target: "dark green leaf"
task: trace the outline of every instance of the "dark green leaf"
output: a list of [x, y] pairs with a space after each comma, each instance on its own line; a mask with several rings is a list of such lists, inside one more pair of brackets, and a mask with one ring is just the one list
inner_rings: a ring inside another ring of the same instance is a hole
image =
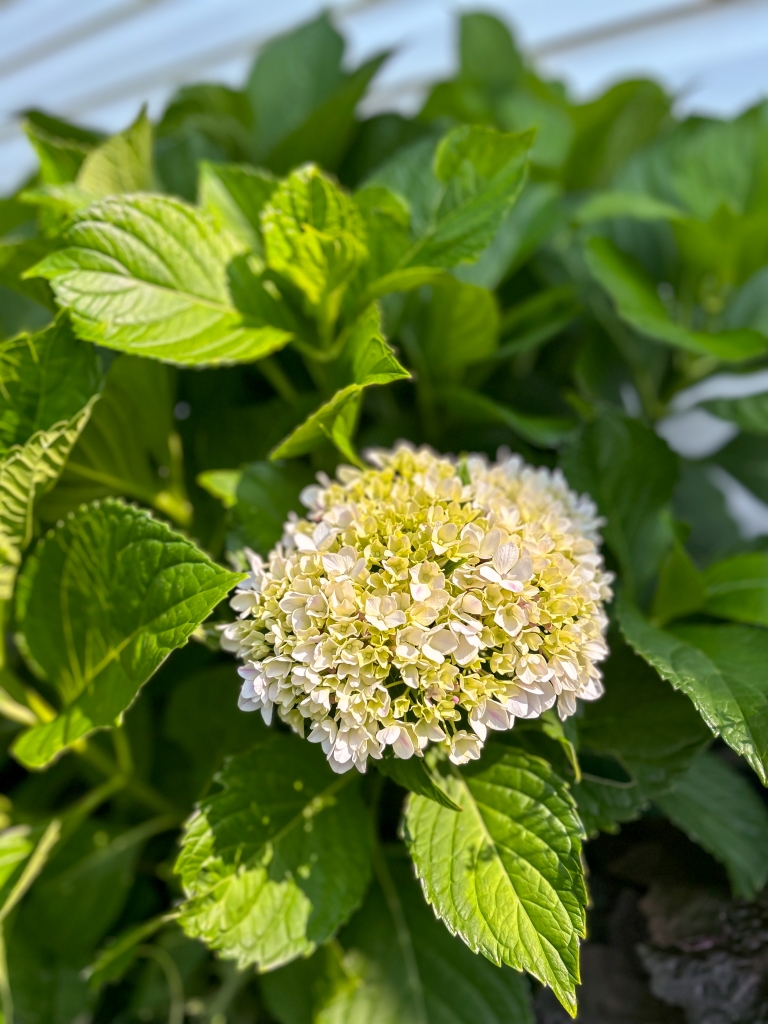
[[694, 761], [684, 776], [677, 780], [672, 790], [655, 799], [664, 813], [696, 842], [726, 866], [735, 896], [751, 901], [762, 889], [768, 880], [768, 813], [764, 803], [746, 780], [723, 760], [710, 753], [702, 753]]
[[475, 770], [453, 775], [446, 780], [446, 790], [464, 810], [458, 815], [421, 796], [411, 797], [406, 817], [406, 838], [428, 900], [453, 934], [458, 933], [473, 951], [481, 952], [494, 963], [524, 969], [551, 987], [570, 1014], [576, 1015], [575, 988], [579, 981], [578, 939], [584, 935], [586, 895], [580, 859], [581, 824], [566, 785], [544, 761], [517, 749], [487, 749]]
[[566, 447], [562, 456], [561, 465], [572, 487], [591, 496], [607, 520], [603, 535], [624, 572], [626, 583], [630, 590], [642, 587], [653, 575], [672, 538], [670, 525], [665, 515], [671, 499], [677, 472], [677, 459], [664, 442], [651, 430], [638, 421], [623, 417], [615, 413], [606, 413], [584, 427]]
[[387, 757], [375, 762], [377, 770], [411, 792], [435, 801], [442, 806], [455, 811], [461, 811], [461, 807], [451, 799], [426, 766], [423, 759], [415, 757], [406, 760], [395, 757]]
[[27, 766], [43, 766], [63, 749], [96, 729], [114, 726], [136, 697], [137, 692], [173, 649], [181, 645], [241, 577], [214, 564], [195, 545], [135, 508], [110, 499], [82, 509], [42, 539], [25, 568], [17, 590], [17, 621], [20, 643], [29, 661], [58, 691], [65, 708], [54, 721], [26, 730], [14, 743], [14, 755]]
[[705, 585], [703, 580], [680, 541], [675, 540], [661, 567], [658, 584], [651, 608], [651, 619], [658, 625], [664, 625], [673, 619], [682, 618], [700, 609], [705, 599]]
[[715, 735], [720, 735], [738, 753], [745, 757], [764, 784], [768, 786], [768, 678], [764, 670], [768, 653], [768, 630], [734, 625], [678, 625], [668, 630], [658, 629], [645, 621], [638, 610], [627, 601], [621, 600], [619, 604], [620, 623], [625, 636], [634, 649], [654, 667], [662, 677], [689, 696], [704, 720]]
[[253, 316], [253, 302], [244, 316], [236, 307], [229, 289], [228, 271], [243, 248], [237, 239], [220, 230], [205, 214], [173, 198], [154, 196], [135, 196], [104, 200], [76, 214], [63, 239], [67, 246], [53, 253], [28, 273], [50, 279], [59, 304], [69, 310], [77, 335], [104, 346], [180, 364], [207, 365], [256, 360], [284, 346], [292, 337], [284, 326], [280, 297], [271, 295], [256, 276], [251, 286], [260, 293], [261, 318]]
[[768, 338], [756, 331], [748, 329], [725, 331], [713, 334], [692, 330], [672, 320], [652, 282], [645, 277], [642, 270], [605, 238], [592, 238], [587, 245], [585, 255], [588, 267], [595, 278], [615, 302], [619, 315], [641, 333], [692, 353], [712, 355], [723, 361], [741, 361], [762, 354], [768, 347]]
[[703, 407], [716, 416], [735, 423], [744, 431], [751, 434], [764, 435], [768, 434], [768, 393], [762, 393], [739, 398], [721, 398], [702, 403]]
[[130, 928], [102, 950], [94, 961], [84, 972], [92, 988], [97, 988], [106, 983], [113, 982], [120, 979], [135, 961], [139, 946], [158, 932], [168, 921], [167, 915], [161, 915]]
[[237, 702], [242, 682], [231, 659], [227, 664], [214, 666], [186, 677], [175, 687], [169, 699], [165, 714], [164, 733], [184, 751], [188, 759], [179, 766], [178, 773], [168, 769], [169, 775], [178, 779], [177, 789], [189, 794], [190, 803], [205, 792], [214, 774], [221, 766], [226, 756], [243, 751], [260, 735], [254, 718], [240, 711]]
[[272, 40], [261, 50], [247, 84], [246, 89], [254, 114], [256, 137], [256, 157], [264, 157], [284, 138], [306, 121], [314, 109], [331, 97], [343, 79], [341, 64], [344, 47], [343, 39], [334, 28], [326, 13], [316, 19]]
[[576, 801], [579, 816], [588, 836], [592, 837], [598, 832], [617, 833], [621, 824], [632, 821], [639, 817], [648, 801], [636, 782], [624, 782], [607, 777], [602, 777], [585, 772], [580, 782], [571, 785], [571, 790]]
[[764, 437], [749, 434], [740, 434], [713, 457], [713, 461], [731, 474], [763, 501], [768, 501], [768, 451]]
[[122, 355], [114, 360], [107, 375], [103, 393], [74, 449], [56, 488], [40, 505], [40, 515], [45, 521], [54, 522], [82, 504], [109, 496], [126, 496], [150, 505], [182, 525], [189, 524], [191, 511], [184, 484], [181, 444], [172, 418], [173, 392], [169, 369], [157, 362]]
[[518, 436], [539, 447], [556, 447], [570, 434], [574, 426], [573, 421], [564, 418], [533, 415], [520, 412], [487, 396], [464, 387], [446, 386], [441, 389], [440, 395], [449, 414], [465, 423], [501, 423], [508, 427]]
[[428, 365], [430, 374], [437, 378], [460, 378], [465, 367], [492, 356], [498, 346], [499, 316], [498, 306], [494, 295], [484, 288], [460, 282], [445, 274], [432, 285], [431, 301], [428, 305], [425, 327], [419, 338], [419, 345]]
[[768, 626], [768, 553], [755, 552], [736, 556], [713, 564], [703, 574], [705, 597], [702, 610], [710, 615], [752, 625]]
[[266, 556], [283, 535], [284, 525], [291, 511], [301, 512], [300, 491], [312, 482], [312, 474], [303, 464], [290, 463], [277, 465], [270, 462], [254, 462], [245, 467], [236, 489], [236, 503], [232, 511], [233, 535], [231, 539], [239, 547], [247, 546]]
[[356, 774], [333, 777], [319, 748], [293, 736], [265, 730], [253, 750], [230, 760], [218, 778], [221, 790], [205, 798], [188, 824], [176, 868], [187, 895], [179, 920], [188, 935], [199, 938], [228, 958], [236, 959], [241, 968], [255, 963], [264, 971], [308, 954], [336, 931], [361, 901], [370, 877], [370, 822], [358, 791]]
[[611, 654], [605, 665], [605, 694], [600, 700], [587, 704], [578, 722], [580, 745], [596, 753], [614, 756], [639, 784], [642, 796], [653, 797], [669, 788], [687, 769], [693, 759], [711, 737], [708, 730], [686, 697], [676, 692], [650, 667], [616, 636], [611, 642]]

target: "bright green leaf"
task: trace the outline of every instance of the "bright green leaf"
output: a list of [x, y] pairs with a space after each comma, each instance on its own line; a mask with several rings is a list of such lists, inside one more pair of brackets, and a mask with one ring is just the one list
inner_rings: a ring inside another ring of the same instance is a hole
[[14, 445], [5, 452], [0, 464], [0, 602], [10, 599], [22, 552], [32, 540], [34, 523], [33, 514], [36, 499], [55, 484], [61, 474], [67, 459], [91, 414], [93, 400], [68, 420], [61, 421], [44, 430], [39, 430], [21, 445]]
[[331, 439], [348, 459], [357, 461], [351, 448], [350, 435], [358, 413], [362, 390], [367, 386], [387, 383], [410, 376], [397, 360], [381, 334], [378, 309], [371, 305], [352, 326], [338, 364], [339, 375], [352, 383], [345, 385], [327, 402], [318, 409], [270, 454], [271, 459], [292, 458], [310, 451], [327, 439]]
[[709, 753], [699, 755], [682, 778], [677, 781], [672, 790], [656, 798], [656, 803], [667, 816], [696, 842], [726, 866], [735, 896], [750, 901], [762, 890], [768, 880], [768, 813], [763, 802], [746, 779], [719, 757]]
[[579, 981], [578, 940], [585, 932], [586, 894], [580, 858], [581, 825], [566, 785], [543, 760], [519, 750], [487, 747], [480, 763], [446, 779], [448, 795], [463, 807], [462, 813], [455, 813], [422, 796], [411, 797], [406, 817], [406, 839], [428, 900], [453, 934], [459, 934], [470, 948], [496, 963], [523, 969], [550, 986], [572, 1016], [576, 1010], [575, 988]]
[[253, 749], [230, 760], [217, 778], [221, 788], [204, 799], [188, 824], [176, 868], [188, 897], [181, 909], [180, 923], [190, 937], [200, 938], [225, 957], [235, 959], [241, 968], [254, 963], [265, 971], [307, 954], [331, 936], [359, 904], [369, 881], [371, 836], [367, 812], [359, 796], [357, 775], [333, 776], [318, 748], [292, 735], [257, 728], [259, 739]]
[[144, 110], [128, 129], [108, 139], [88, 153], [76, 177], [75, 184], [91, 197], [98, 198], [119, 194], [149, 191], [152, 186], [152, 128]]
[[203, 213], [174, 198], [147, 195], [107, 199], [77, 213], [62, 237], [67, 246], [51, 254], [28, 273], [50, 279], [59, 305], [69, 310], [77, 335], [107, 347], [184, 365], [208, 365], [256, 360], [284, 346], [290, 339], [280, 298], [254, 276], [249, 285], [258, 293], [258, 303], [252, 301], [244, 315], [236, 308], [228, 278], [243, 247], [234, 237], [222, 231]]
[[342, 965], [343, 972], [331, 994], [320, 1001], [313, 1019], [318, 1024], [441, 1024], [532, 1024], [533, 1016], [526, 980], [505, 965], [500, 970], [472, 953], [458, 938], [449, 934], [426, 905], [407, 861], [395, 851], [389, 856], [377, 858], [377, 880], [360, 911], [338, 938], [345, 953]]
[[619, 315], [642, 334], [694, 353], [714, 356], [724, 361], [741, 361], [762, 354], [768, 347], [768, 338], [756, 331], [748, 329], [725, 331], [714, 334], [692, 330], [672, 320], [651, 281], [645, 278], [640, 268], [636, 266], [607, 239], [595, 237], [588, 242], [584, 253], [590, 272], [615, 302]]
[[632, 647], [656, 669], [661, 676], [689, 697], [713, 733], [720, 736], [738, 753], [745, 757], [764, 784], [768, 786], [768, 679], [765, 668], [768, 651], [768, 632], [762, 629], [733, 625], [678, 625], [667, 630], [658, 629], [645, 621], [639, 611], [626, 600], [620, 600], [619, 615], [622, 631]]
[[58, 692], [65, 707], [56, 719], [23, 732], [14, 743], [14, 755], [27, 766], [41, 767], [78, 739], [100, 728], [112, 727], [134, 700], [139, 690], [172, 650], [181, 645], [241, 577], [222, 569], [190, 542], [138, 509], [108, 498], [71, 516], [43, 539], [25, 566], [17, 590], [17, 622], [19, 642], [27, 658]]
[[367, 257], [364, 226], [356, 204], [316, 167], [308, 166], [294, 172], [281, 182], [262, 212], [261, 221], [266, 260], [269, 268], [284, 276], [303, 293], [309, 308], [320, 319], [321, 333], [330, 331], [336, 319], [344, 292], [356, 270]]
[[277, 186], [276, 180], [262, 170], [246, 165], [212, 163], [207, 161], [201, 163], [198, 188], [200, 206], [220, 227], [235, 236], [248, 250], [260, 254], [262, 250], [260, 213]]
[[74, 181], [86, 157], [103, 139], [103, 135], [67, 123], [38, 111], [34, 110], [26, 112], [26, 118], [23, 126], [29, 140], [39, 157], [41, 176], [45, 184], [59, 184]]
[[225, 508], [232, 508], [237, 502], [237, 490], [242, 474], [242, 470], [225, 470], [207, 470], [197, 476], [197, 484], [214, 497], [221, 501]]

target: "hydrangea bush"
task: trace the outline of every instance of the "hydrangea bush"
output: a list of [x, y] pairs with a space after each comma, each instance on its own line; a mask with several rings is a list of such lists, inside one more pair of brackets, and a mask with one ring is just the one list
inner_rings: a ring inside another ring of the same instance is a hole
[[[577, 1011], [581, 941], [599, 943], [618, 849], [643, 849], [644, 882], [660, 906], [647, 839], [661, 835], [722, 893], [751, 902], [768, 881], [768, 553], [730, 515], [735, 482], [765, 501], [768, 404], [755, 371], [768, 366], [765, 223], [768, 108], [760, 104], [732, 121], [675, 118], [670, 97], [651, 81], [625, 81], [584, 105], [528, 67], [503, 24], [477, 12], [461, 18], [458, 73], [432, 87], [418, 115], [361, 116], [359, 103], [387, 55], [345, 71], [342, 38], [326, 15], [264, 45], [243, 88], [184, 86], [155, 125], [144, 115], [112, 138], [31, 110], [24, 124], [40, 168], [0, 209], [0, 1005], [4, 1024], [194, 1021], [281, 1024], [526, 1024]], [[679, 409], [727, 422], [729, 440], [688, 458], [668, 446]], [[727, 370], [748, 397], [711, 398]]]

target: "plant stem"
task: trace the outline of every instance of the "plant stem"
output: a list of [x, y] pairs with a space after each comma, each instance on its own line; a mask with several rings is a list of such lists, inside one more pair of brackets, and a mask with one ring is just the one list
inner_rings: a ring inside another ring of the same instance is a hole
[[156, 790], [133, 775], [125, 778], [118, 765], [96, 747], [85, 742], [82, 746], [75, 747], [76, 751], [89, 763], [103, 774], [109, 778], [117, 776], [124, 780], [125, 789], [140, 802], [152, 810], [161, 814], [172, 815], [181, 820], [184, 816], [183, 812]]
[[169, 991], [170, 1004], [168, 1020], [168, 1024], [183, 1024], [185, 1013], [185, 1007], [183, 981], [177, 966], [170, 954], [166, 950], [158, 946], [144, 945], [137, 948], [137, 954], [155, 960], [165, 976]]
[[257, 367], [279, 396], [289, 404], [294, 405], [298, 403], [300, 396], [278, 362], [272, 357], [267, 356], [257, 363]]

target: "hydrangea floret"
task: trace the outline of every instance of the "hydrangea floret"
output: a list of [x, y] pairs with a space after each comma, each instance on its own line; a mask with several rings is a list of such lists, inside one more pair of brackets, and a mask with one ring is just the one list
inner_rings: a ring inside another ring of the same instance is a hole
[[323, 475], [301, 494], [307, 517], [290, 516], [282, 540], [265, 560], [249, 551], [251, 571], [230, 602], [241, 618], [223, 627], [222, 646], [242, 658], [240, 709], [260, 712], [268, 724], [274, 711], [296, 731], [322, 746], [334, 771], [365, 770], [368, 757], [421, 755], [430, 743], [442, 745], [455, 764], [478, 758], [489, 730], [510, 730], [516, 718], [533, 719], [555, 705], [562, 720], [576, 712], [577, 699], [594, 700], [604, 692], [598, 663], [607, 656], [605, 601], [611, 599], [610, 578], [598, 549], [600, 522], [590, 498], [576, 496], [558, 470], [529, 467], [520, 457], [501, 451], [495, 464], [476, 454], [458, 460], [402, 443], [393, 449], [367, 452], [370, 468], [339, 467], [335, 482]]

